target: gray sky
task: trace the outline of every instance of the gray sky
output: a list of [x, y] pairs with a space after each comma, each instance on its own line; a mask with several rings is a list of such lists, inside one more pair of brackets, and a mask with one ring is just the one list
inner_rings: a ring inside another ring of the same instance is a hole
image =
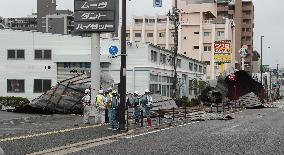
[[[282, 52], [281, 44], [284, 44], [279, 36], [284, 36], [284, 11], [283, 7], [284, 5], [284, 0], [253, 0], [255, 7], [255, 17], [254, 42], [254, 46], [260, 53], [260, 36], [264, 35], [263, 58], [264, 64], [270, 64], [275, 67], [278, 62], [282, 66], [284, 66], [284, 55], [284, 51]], [[0, 16], [5, 17], [22, 17], [32, 13], [32, 10], [36, 11], [36, 0], [1, 0], [0, 11]], [[171, 0], [163, 0], [163, 8], [153, 8], [152, 6], [153, 0], [127, 0], [128, 4], [129, 2], [127, 13], [130, 18], [133, 15], [141, 15], [146, 14], [150, 15], [156, 13], [165, 14], [170, 7], [171, 3]], [[57, 0], [58, 9], [68, 9], [73, 10], [73, 0]], [[270, 49], [266, 48], [270, 45]]]

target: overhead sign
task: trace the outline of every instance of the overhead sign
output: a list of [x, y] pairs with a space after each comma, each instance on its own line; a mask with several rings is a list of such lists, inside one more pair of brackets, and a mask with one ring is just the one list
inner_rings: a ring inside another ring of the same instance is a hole
[[118, 47], [116, 46], [111, 46], [109, 49], [109, 53], [113, 56], [117, 55], [118, 51]]
[[117, 30], [119, 19], [119, 13], [118, 4], [119, 4], [118, 0], [74, 0], [74, 30], [77, 32], [93, 33], [100, 32], [116, 32]]
[[229, 40], [221, 40], [223, 41], [218, 41], [214, 42], [214, 62], [217, 63], [231, 63], [231, 52], [232, 54], [231, 45], [231, 41]]
[[162, 7], [162, 0], [153, 0], [153, 7]]

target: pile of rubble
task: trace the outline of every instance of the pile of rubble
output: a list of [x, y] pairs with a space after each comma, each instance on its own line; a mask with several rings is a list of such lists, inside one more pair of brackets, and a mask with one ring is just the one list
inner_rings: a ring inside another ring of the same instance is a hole
[[[235, 72], [226, 72], [222, 75], [219, 78], [215, 86], [208, 86], [202, 93], [200, 97], [200, 99], [203, 103], [207, 103], [211, 104], [209, 106], [221, 104], [225, 103], [225, 105], [230, 104], [232, 105], [235, 104], [235, 99], [238, 107], [239, 106], [247, 108], [260, 108], [264, 107], [263, 103], [265, 96], [265, 91], [262, 85], [256, 81], [254, 81], [250, 75], [247, 72], [243, 71], [237, 71]], [[231, 76], [232, 75], [236, 76], [234, 81], [230, 80], [229, 76]]]

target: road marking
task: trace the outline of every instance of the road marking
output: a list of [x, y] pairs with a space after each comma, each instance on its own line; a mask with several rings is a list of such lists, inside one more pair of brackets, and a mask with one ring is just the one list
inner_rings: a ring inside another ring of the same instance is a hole
[[21, 136], [16, 137], [12, 137], [1, 139], [0, 138], [0, 142], [12, 141], [16, 140], [25, 139], [36, 137], [44, 136], [49, 135], [61, 133], [69, 132], [77, 130], [92, 128], [94, 128], [102, 126], [103, 125], [93, 125], [91, 126], [87, 126], [75, 128], [64, 129], [56, 131], [53, 131], [41, 133], [34, 134]]
[[[127, 139], [129, 139], [142, 136], [155, 133], [160, 132], [171, 129], [176, 128], [174, 127], [167, 127], [169, 128], [165, 128], [156, 130], [143, 133], [135, 135], [133, 135], [125, 137]], [[192, 124], [201, 122], [199, 121], [195, 121], [197, 122], [192, 122], [178, 125], [177, 127], [181, 127]]]
[[79, 142], [77, 143], [71, 144], [64, 146], [54, 148], [28, 154], [29, 155], [61, 155], [65, 154], [72, 153], [86, 149], [101, 145], [113, 143], [113, 142], [118, 141], [117, 139], [124, 136], [128, 135], [130, 133], [121, 133], [123, 134], [119, 134], [106, 137], [99, 138], [91, 140]]

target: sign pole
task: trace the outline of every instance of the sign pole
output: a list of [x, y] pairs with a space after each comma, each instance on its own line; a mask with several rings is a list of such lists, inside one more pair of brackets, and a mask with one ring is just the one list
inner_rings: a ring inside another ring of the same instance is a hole
[[125, 130], [125, 126], [126, 122], [125, 118], [126, 94], [126, 0], [122, 0], [122, 17], [121, 36], [121, 60], [120, 79], [120, 87], [119, 91], [120, 97], [120, 103], [118, 109], [118, 114], [119, 130]]
[[242, 58], [242, 70], [245, 70], [245, 60], [246, 59]]
[[100, 73], [101, 75], [100, 66], [100, 33], [92, 33], [91, 42], [91, 89], [92, 87], [91, 96], [91, 101], [93, 105], [95, 104], [95, 100], [99, 90], [100, 90]]

